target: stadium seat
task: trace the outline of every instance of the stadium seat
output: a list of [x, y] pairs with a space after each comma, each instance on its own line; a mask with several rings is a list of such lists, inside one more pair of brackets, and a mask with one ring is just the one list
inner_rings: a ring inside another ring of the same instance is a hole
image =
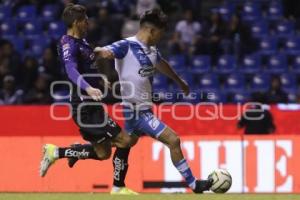
[[228, 96], [228, 102], [235, 103], [245, 103], [249, 101], [250, 99], [250, 95], [248, 91], [242, 90], [238, 90], [233, 93], [230, 93]]
[[211, 69], [211, 60], [210, 56], [206, 55], [196, 55], [198, 56], [193, 56], [192, 59], [192, 70], [190, 70], [194, 73], [205, 73], [210, 71]]
[[294, 89], [288, 89], [290, 90], [284, 89], [283, 89], [286, 94], [287, 94], [288, 102], [291, 103], [297, 103], [298, 101], [298, 92], [299, 94], [298, 90]]
[[250, 85], [250, 91], [255, 92], [266, 92], [270, 87], [270, 83], [271, 79], [269, 74], [263, 73], [258, 73], [260, 74], [256, 74], [252, 77]]
[[282, 89], [287, 90], [295, 90], [297, 87], [297, 83], [296, 79], [295, 74], [289, 73], [285, 73], [280, 75], [281, 85], [282, 83]]
[[42, 36], [37, 36], [29, 40], [30, 44], [29, 48], [28, 50], [30, 51], [27, 53], [35, 57], [41, 57], [46, 47], [47, 48], [50, 44], [50, 39], [48, 39]]
[[245, 76], [244, 78], [243, 74], [235, 73], [228, 75], [225, 81], [224, 90], [228, 92], [234, 92], [239, 91], [245, 89]]
[[35, 19], [36, 17], [37, 10], [35, 6], [33, 5], [24, 5], [26, 6], [21, 6], [17, 11], [16, 15], [16, 19], [17, 19], [19, 23], [21, 23], [25, 22], [29, 20]]
[[289, 37], [284, 40], [284, 47], [285, 53], [286, 53], [290, 55], [295, 55], [300, 53], [300, 38], [298, 37]]
[[17, 35], [17, 26], [15, 21], [13, 20], [6, 20], [2, 22], [1, 25], [1, 35], [4, 36], [10, 36]]
[[268, 19], [273, 20], [277, 20], [281, 18], [283, 14], [283, 10], [282, 5], [280, 2], [276, 1], [272, 1], [269, 5], [267, 12], [267, 15]]
[[242, 19], [245, 21], [251, 21], [259, 19], [261, 16], [261, 9], [258, 3], [254, 3], [254, 2], [249, 1], [245, 3], [244, 2], [242, 13]]
[[200, 101], [203, 102], [220, 103], [226, 103], [227, 99], [226, 100], [226, 96], [222, 91], [218, 90], [214, 90], [213, 89], [209, 90], [200, 90], [201, 97], [203, 97], [205, 98], [201, 98]]
[[263, 37], [259, 39], [259, 46], [260, 48], [259, 53], [263, 54], [264, 55], [269, 55], [273, 54], [277, 52], [278, 43], [278, 39], [274, 37]]
[[66, 30], [65, 24], [61, 21], [57, 21], [53, 22], [50, 22], [47, 29], [48, 33], [49, 36], [54, 39], [58, 39], [63, 35], [65, 34]]
[[53, 21], [57, 18], [58, 14], [58, 11], [59, 9], [57, 5], [48, 4], [43, 7], [42, 13], [42, 17], [43, 21], [48, 22]]
[[292, 72], [298, 74], [300, 74], [300, 55], [296, 55], [298, 56], [294, 56], [292, 60]]
[[0, 5], [0, 21], [4, 21], [10, 19], [11, 17], [11, 7], [7, 6]]
[[261, 37], [269, 35], [268, 34], [268, 29], [269, 31], [268, 23], [264, 20], [260, 20], [262, 21], [256, 21], [252, 23], [251, 28], [251, 32], [254, 37]]
[[235, 71], [236, 67], [236, 61], [234, 56], [230, 55], [222, 55], [224, 56], [220, 56], [218, 60], [218, 63], [216, 67], [216, 72], [222, 74], [227, 74], [232, 72]]
[[167, 86], [168, 88], [167, 77], [161, 74], [155, 74], [153, 77], [153, 81], [152, 83], [153, 89], [158, 89], [167, 88]]
[[195, 85], [194, 76], [194, 74], [193, 73], [188, 71], [184, 71], [184, 72], [179, 73], [179, 76], [182, 78], [191, 86]]
[[239, 70], [243, 73], [248, 74], [259, 73], [257, 72], [261, 71], [261, 59], [260, 55], [254, 54], [252, 55], [248, 55], [244, 56], [242, 60], [242, 65], [241, 63]]
[[177, 71], [181, 71], [185, 70], [185, 65], [186, 61], [185, 60], [185, 56], [183, 55], [172, 55], [174, 56], [170, 56], [168, 60], [170, 65]]
[[38, 20], [29, 20], [25, 22], [23, 26], [22, 31], [25, 37], [28, 38], [32, 38], [42, 34], [42, 25], [40, 21]]
[[198, 90], [191, 90], [189, 95], [188, 96], [182, 95], [184, 94], [180, 95], [179, 101], [182, 102], [186, 102], [190, 103], [195, 104], [200, 102], [200, 91]]
[[290, 21], [281, 21], [276, 24], [276, 36], [283, 37], [288, 37], [294, 35], [294, 23]]
[[213, 73], [206, 73], [208, 74], [204, 74], [200, 77], [199, 81], [199, 85], [201, 89], [218, 89], [219, 87], [219, 81], [217, 75]]
[[226, 4], [222, 5], [218, 8], [218, 12], [221, 16], [223, 20], [227, 21], [230, 20], [230, 19], [234, 12], [234, 5], [233, 5], [229, 3], [224, 3]]
[[266, 71], [267, 72], [275, 74], [283, 73], [287, 71], [287, 58], [285, 54], [276, 54], [269, 56], [267, 60], [267, 68], [265, 69]]

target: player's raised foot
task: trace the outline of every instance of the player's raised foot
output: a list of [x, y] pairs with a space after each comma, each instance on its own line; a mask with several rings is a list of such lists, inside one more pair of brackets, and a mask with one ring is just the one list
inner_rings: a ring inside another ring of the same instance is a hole
[[112, 195], [138, 195], [140, 194], [126, 187], [113, 187], [110, 193]]
[[[77, 158], [69, 158], [67, 159], [68, 161], [68, 166], [71, 168], [74, 166], [79, 159]], [[74, 144], [69, 145], [72, 147], [80, 146], [82, 144], [78, 143], [74, 143]]]
[[196, 186], [194, 190], [192, 191], [195, 193], [203, 193], [205, 191], [211, 190], [210, 189], [213, 183], [213, 179], [210, 178], [206, 180], [196, 180]]
[[55, 145], [51, 144], [47, 144], [43, 146], [43, 156], [42, 160], [40, 164], [40, 176], [43, 177], [45, 176], [49, 168], [58, 158], [56, 154], [57, 148], [59, 148]]

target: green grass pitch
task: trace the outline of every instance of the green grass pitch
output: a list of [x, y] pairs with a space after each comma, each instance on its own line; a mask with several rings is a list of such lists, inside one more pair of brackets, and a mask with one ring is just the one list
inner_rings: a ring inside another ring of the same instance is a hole
[[0, 200], [300, 200], [300, 195], [292, 195], [258, 194], [206, 194], [202, 195], [188, 194], [143, 194], [136, 196], [128, 196], [112, 195], [100, 193], [90, 194], [92, 193], [0, 193]]

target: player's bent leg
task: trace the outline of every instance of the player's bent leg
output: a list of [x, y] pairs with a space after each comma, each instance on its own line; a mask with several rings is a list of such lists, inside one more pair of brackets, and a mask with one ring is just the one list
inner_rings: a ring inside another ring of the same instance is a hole
[[185, 179], [189, 186], [193, 191], [195, 193], [203, 193], [203, 191], [205, 191], [209, 190], [212, 185], [213, 180], [209, 179], [210, 180], [196, 180], [196, 179], [193, 175], [191, 170], [187, 162], [184, 158], [181, 148], [181, 144], [180, 139], [172, 129], [168, 127], [166, 127], [163, 132], [162, 132], [158, 138], [158, 140], [162, 142], [169, 147], [172, 161], [174, 165], [181, 174]]
[[111, 142], [109, 141], [105, 141], [99, 144], [93, 144], [93, 146], [99, 160], [106, 160], [110, 158], [112, 152], [111, 147]]
[[125, 186], [125, 180], [129, 165], [128, 164], [128, 159], [130, 151], [130, 147], [134, 146], [137, 142], [138, 140], [138, 136], [134, 135], [130, 135], [130, 136], [126, 133], [122, 131], [114, 141], [114, 145], [117, 147], [114, 154], [113, 159], [114, 176], [113, 177], [113, 186], [110, 193], [113, 195], [137, 195], [138, 193], [130, 189]]
[[116, 137], [112, 139], [112, 142], [113, 146], [120, 148], [129, 148], [133, 146], [137, 143], [138, 139], [138, 137], [134, 135], [129, 135], [122, 130]]

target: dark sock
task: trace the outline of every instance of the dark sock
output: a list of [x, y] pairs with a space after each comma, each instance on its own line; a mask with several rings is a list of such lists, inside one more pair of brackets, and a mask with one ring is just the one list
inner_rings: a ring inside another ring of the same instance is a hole
[[70, 158], [87, 159], [94, 159], [99, 160], [99, 159], [95, 151], [94, 150], [93, 146], [90, 144], [81, 144], [83, 145], [78, 145], [70, 147], [62, 148], [58, 148], [58, 154], [59, 158]]
[[113, 185], [119, 187], [125, 187], [125, 178], [127, 173], [128, 167], [128, 158], [130, 150], [130, 148], [117, 148], [114, 154], [113, 158], [114, 176]]

